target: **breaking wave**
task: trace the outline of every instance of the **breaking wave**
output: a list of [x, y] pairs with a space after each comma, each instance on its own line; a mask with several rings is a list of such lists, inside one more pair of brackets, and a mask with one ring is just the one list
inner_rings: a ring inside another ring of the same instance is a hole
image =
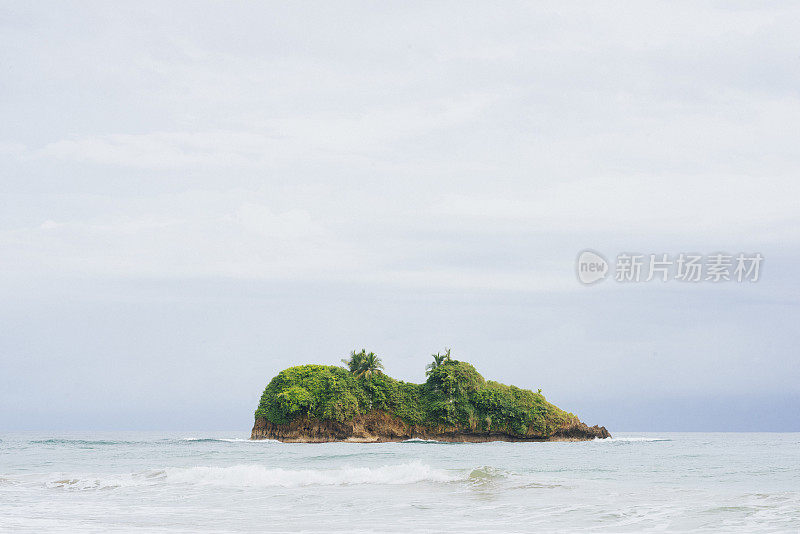
[[474, 484], [482, 484], [491, 482], [498, 479], [509, 477], [512, 473], [490, 466], [480, 466], [471, 471], [468, 476], [468, 480]]
[[245, 487], [285, 487], [355, 485], [400, 485], [424, 482], [447, 483], [465, 479], [464, 475], [457, 475], [433, 468], [420, 462], [375, 467], [345, 467], [327, 470], [267, 468], [259, 465], [238, 465], [226, 467], [201, 466], [188, 468], [168, 468], [146, 472], [103, 476], [74, 477], [61, 475], [45, 483], [45, 487], [66, 489], [85, 490], [111, 489], [121, 487], [155, 485], [187, 485]]

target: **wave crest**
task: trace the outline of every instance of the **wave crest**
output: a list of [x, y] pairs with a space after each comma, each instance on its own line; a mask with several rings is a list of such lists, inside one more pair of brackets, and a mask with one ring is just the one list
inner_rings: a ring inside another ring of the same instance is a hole
[[224, 467], [202, 466], [186, 468], [170, 467], [164, 469], [137, 473], [77, 477], [60, 474], [57, 479], [46, 482], [45, 487], [78, 490], [112, 489], [120, 487], [158, 485], [193, 485], [239, 487], [282, 487], [354, 485], [399, 485], [425, 482], [444, 483], [462, 480], [464, 476], [457, 476], [416, 461], [410, 463], [372, 467], [344, 467], [326, 470], [269, 468], [259, 465], [239, 465]]
[[190, 484], [248, 486], [252, 487], [265, 486], [292, 487], [314, 485], [404, 484], [411, 484], [425, 481], [438, 482], [450, 482], [458, 479], [443, 471], [434, 469], [420, 462], [374, 467], [345, 467], [328, 470], [317, 470], [305, 469], [299, 470], [271, 469], [256, 465], [240, 465], [228, 467], [200, 467], [167, 469], [167, 482]]

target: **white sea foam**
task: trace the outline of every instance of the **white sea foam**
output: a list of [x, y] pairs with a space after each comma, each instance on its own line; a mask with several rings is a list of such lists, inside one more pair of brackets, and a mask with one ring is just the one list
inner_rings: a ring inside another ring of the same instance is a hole
[[441, 470], [433, 469], [429, 465], [416, 461], [408, 463], [375, 467], [345, 467], [323, 470], [306, 469], [296, 470], [266, 467], [259, 465], [238, 465], [225, 467], [201, 466], [186, 468], [173, 467], [139, 473], [79, 476], [60, 473], [51, 477], [44, 485], [51, 488], [86, 490], [111, 489], [121, 487], [157, 485], [186, 485], [244, 487], [283, 487], [381, 484], [386, 485], [411, 484], [422, 482], [450, 482], [463, 479], [464, 476], [453, 475]]
[[287, 487], [318, 485], [401, 484], [409, 484], [426, 481], [439, 482], [450, 482], [459, 478], [420, 462], [375, 467], [345, 467], [327, 470], [301, 469], [303, 470], [272, 469], [257, 465], [241, 465], [225, 467], [170, 468], [166, 470], [168, 483], [204, 484], [208, 485], [266, 487], [272, 486]]
[[49, 480], [44, 483], [45, 487], [58, 489], [77, 490], [104, 490], [125, 487], [154, 485], [164, 481], [166, 473], [163, 469], [136, 473], [105, 474], [101, 475], [90, 474], [82, 475], [59, 474], [51, 476]]

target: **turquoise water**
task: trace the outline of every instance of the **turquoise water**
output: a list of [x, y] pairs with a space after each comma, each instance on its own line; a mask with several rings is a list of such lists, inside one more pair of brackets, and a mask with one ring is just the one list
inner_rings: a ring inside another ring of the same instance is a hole
[[232, 531], [319, 532], [581, 532], [699, 531], [720, 532], [800, 532], [800, 434], [657, 433], [618, 434], [611, 440], [571, 443], [512, 443], [454, 444], [423, 442], [379, 444], [289, 444], [248, 441], [246, 433], [0, 433], [0, 531], [41, 532], [228, 532]]

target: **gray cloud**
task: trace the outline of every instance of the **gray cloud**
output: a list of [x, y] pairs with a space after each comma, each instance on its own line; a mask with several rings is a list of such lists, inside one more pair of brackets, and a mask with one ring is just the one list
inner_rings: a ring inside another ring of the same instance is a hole
[[[621, 405], [621, 399], [639, 399], [647, 408], [674, 394], [685, 403], [755, 392], [763, 412], [799, 398], [794, 359], [799, 295], [793, 267], [800, 256], [800, 213], [795, 125], [800, 124], [798, 8], [795, 4], [515, 4], [295, 4], [139, 3], [133, 7], [88, 2], [6, 5], [0, 16], [0, 105], [4, 119], [0, 126], [0, 315], [10, 327], [2, 341], [1, 418], [20, 427], [58, 402], [66, 425], [124, 426], [96, 406], [122, 410], [140, 426], [173, 424], [192, 411], [187, 400], [200, 388], [219, 400], [196, 425], [224, 426], [226, 414], [248, 410], [272, 372], [303, 360], [334, 362], [354, 346], [369, 345], [393, 360], [389, 370], [418, 381], [428, 353], [448, 343], [494, 378], [541, 388], [570, 409], [617, 424], [640, 427], [647, 414]], [[760, 251], [767, 257], [763, 281], [751, 286], [602, 285], [588, 290], [574, 281], [574, 254], [589, 246], [611, 256], [619, 252]], [[759, 428], [716, 408], [691, 415], [694, 426], [713, 419], [732, 428]], [[648, 428], [681, 427], [661, 411]]]

